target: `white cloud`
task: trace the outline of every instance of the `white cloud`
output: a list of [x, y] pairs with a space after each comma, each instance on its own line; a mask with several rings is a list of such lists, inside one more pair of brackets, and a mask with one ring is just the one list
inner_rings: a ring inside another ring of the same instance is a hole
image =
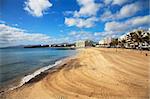
[[117, 21], [107, 22], [105, 25], [105, 31], [111, 31], [122, 32], [127, 31], [131, 29], [137, 28], [143, 25], [144, 25], [148, 26], [150, 23], [149, 18], [150, 20], [150, 16], [148, 15], [146, 16], [142, 16], [134, 17], [130, 19], [125, 21], [126, 22], [115, 22]]
[[104, 3], [107, 5], [111, 3], [113, 1], [111, 0], [104, 0]]
[[115, 37], [121, 35], [116, 33], [116, 32], [109, 31], [103, 32], [96, 32], [82, 31], [73, 31], [69, 33], [69, 41], [71, 42], [81, 40], [85, 40], [89, 39], [87, 40], [99, 41], [99, 40], [104, 38], [107, 37]]
[[80, 7], [79, 11], [74, 11], [73, 15], [71, 15], [73, 16], [69, 18], [65, 18], [65, 24], [69, 26], [75, 26], [81, 28], [89, 28], [94, 26], [96, 21], [98, 21], [98, 18], [97, 20], [96, 15], [100, 7], [100, 4], [96, 3], [95, 4], [95, 0], [77, 0], [78, 3]]
[[140, 2], [135, 2], [137, 3], [128, 4], [124, 6], [120, 9], [121, 10], [113, 14], [111, 11], [107, 9], [103, 14], [104, 15], [101, 15], [100, 19], [103, 21], [117, 20], [130, 17], [134, 16], [138, 11], [142, 10], [142, 5], [141, 7]]
[[129, 2], [129, 0], [113, 0], [112, 4], [122, 5], [123, 4], [127, 2]]
[[65, 11], [64, 10], [63, 15], [67, 16], [68, 15], [73, 15], [75, 13], [72, 11]]
[[39, 17], [43, 16], [44, 12], [53, 5], [48, 1], [50, 0], [27, 0], [27, 2], [25, 2], [25, 6], [24, 10], [25, 10], [34, 16]]
[[101, 38], [99, 40], [104, 38], [109, 37], [115, 38], [120, 36], [121, 35], [123, 34], [121, 33], [119, 33], [115, 31], [105, 31], [103, 32], [95, 32], [94, 34], [95, 36]]
[[77, 0], [78, 3], [81, 7], [79, 11], [75, 11], [74, 14], [75, 17], [79, 17], [86, 16], [84, 17], [91, 16], [95, 16], [96, 15], [98, 10], [99, 10], [100, 6], [100, 4], [95, 3], [95, 0]]
[[104, 37], [114, 35], [114, 32], [110, 31], [106, 32], [96, 32], [95, 31], [94, 36], [99, 36]]
[[31, 44], [56, 44], [66, 42], [72, 43], [78, 40], [84, 40], [88, 39], [92, 40], [97, 41], [100, 39], [100, 36], [96, 35], [94, 35], [94, 33], [86, 31], [73, 31], [66, 35], [59, 36], [59, 39], [55, 37], [53, 37], [40, 33], [29, 33], [25, 30], [18, 28], [10, 26], [4, 24], [0, 24], [0, 47], [12, 46], [17, 45], [24, 44], [22, 45]]
[[141, 11], [141, 4], [140, 6], [139, 2], [135, 2], [137, 3], [128, 4], [122, 7], [120, 11], [116, 16], [118, 18], [123, 18], [132, 16], [138, 12], [140, 9]]
[[147, 16], [139, 17], [141, 16], [133, 18], [130, 20], [129, 19], [129, 24], [130, 22], [133, 26], [137, 26], [145, 24], [149, 25], [150, 23], [150, 19], [149, 21], [150, 17], [148, 14]]
[[52, 38], [44, 34], [38, 33], [34, 33], [30, 34], [32, 33], [27, 33], [27, 31], [25, 31], [25, 30], [14, 27], [9, 26], [4, 24], [0, 24], [0, 42], [1, 46], [4, 46], [16, 44], [23, 42], [28, 42], [32, 43], [35, 42], [46, 43], [50, 42], [50, 38]]
[[118, 31], [116, 32], [121, 31], [125, 31], [127, 29], [128, 25], [126, 24], [114, 21], [112, 22], [107, 22], [105, 25], [105, 31]]
[[80, 28], [84, 28], [82, 27], [87, 28], [93, 27], [95, 22], [99, 20], [95, 17], [91, 17], [86, 19], [78, 18], [65, 18], [65, 24], [69, 26], [76, 26]]
[[116, 5], [114, 4], [119, 5], [123, 5], [125, 3], [129, 2], [129, 0], [104, 0], [104, 2], [107, 6], [109, 4]]
[[107, 10], [101, 15], [100, 20], [105, 21], [109, 21], [114, 19], [115, 18], [111, 11], [109, 10]]
[[86, 39], [93, 40], [95, 38], [94, 34], [90, 32], [86, 31], [73, 31], [69, 33], [70, 38], [75, 41], [82, 40], [88, 40]]

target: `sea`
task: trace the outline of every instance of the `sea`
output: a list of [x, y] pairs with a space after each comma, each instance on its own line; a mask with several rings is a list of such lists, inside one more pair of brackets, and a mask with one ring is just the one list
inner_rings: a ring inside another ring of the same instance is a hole
[[64, 58], [70, 57], [76, 54], [77, 52], [76, 50], [68, 49], [52, 48], [0, 48], [0, 91], [17, 88], [18, 87], [22, 86], [22, 85], [38, 75], [42, 72], [43, 72], [51, 68], [52, 67], [56, 66], [61, 63]]

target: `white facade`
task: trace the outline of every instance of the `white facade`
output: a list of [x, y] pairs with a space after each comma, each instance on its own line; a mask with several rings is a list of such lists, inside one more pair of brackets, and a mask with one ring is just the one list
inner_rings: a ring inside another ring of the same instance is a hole
[[77, 41], [76, 43], [76, 47], [80, 48], [85, 47], [85, 41]]
[[108, 37], [100, 41], [99, 42], [100, 45], [104, 45], [104, 44], [108, 45], [112, 42], [112, 38], [110, 37]]

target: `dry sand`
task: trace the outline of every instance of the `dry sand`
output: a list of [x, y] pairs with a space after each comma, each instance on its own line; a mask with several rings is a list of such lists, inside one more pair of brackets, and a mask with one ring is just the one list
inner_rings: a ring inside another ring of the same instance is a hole
[[75, 56], [75, 58], [70, 59], [65, 62], [62, 66], [55, 69], [51, 70], [46, 77], [42, 78], [40, 81], [32, 82], [27, 84], [22, 87], [10, 92], [6, 94], [6, 99], [148, 99], [149, 93], [149, 66], [150, 68], [149, 60], [150, 56], [148, 55], [147, 57], [144, 53], [146, 52], [132, 51], [134, 50], [119, 49], [116, 53], [115, 49], [93, 48], [89, 48], [85, 49], [80, 49], [80, 50], [79, 54]]

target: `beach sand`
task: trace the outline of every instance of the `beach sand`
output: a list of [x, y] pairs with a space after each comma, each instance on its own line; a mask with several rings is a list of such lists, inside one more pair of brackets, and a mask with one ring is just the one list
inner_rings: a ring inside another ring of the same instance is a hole
[[116, 53], [116, 49], [106, 48], [86, 48], [84, 49], [79, 49], [79, 53], [74, 57], [67, 60], [62, 64], [56, 68], [54, 68], [46, 72], [41, 76], [40, 76], [21, 87], [12, 91], [9, 92], [4, 95], [3, 98], [10, 99], [148, 99], [149, 97], [149, 84], [150, 84], [149, 80], [150, 57], [148, 51], [148, 56], [145, 55], [145, 52], [135, 51], [137, 50], [118, 49]]

